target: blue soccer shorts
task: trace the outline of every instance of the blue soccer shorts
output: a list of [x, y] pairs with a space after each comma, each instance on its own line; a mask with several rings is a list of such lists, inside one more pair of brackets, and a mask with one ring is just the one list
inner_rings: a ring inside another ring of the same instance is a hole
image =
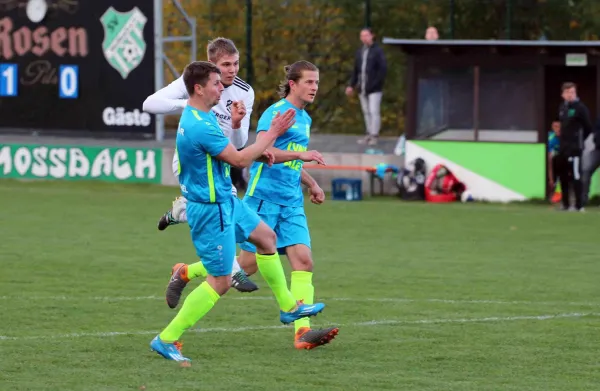
[[245, 203], [237, 197], [232, 197], [235, 204], [235, 209], [234, 214], [236, 229], [235, 227], [236, 243], [243, 243], [249, 239], [251, 233], [257, 228], [261, 220], [257, 213], [253, 210]]
[[233, 197], [228, 201], [221, 203], [198, 203], [187, 201], [187, 215], [192, 240], [198, 256], [209, 274], [216, 277], [230, 275], [232, 271], [233, 261], [236, 254], [236, 242], [243, 243], [256, 228], [260, 222], [258, 215], [246, 206], [237, 197]]
[[[273, 203], [250, 196], [245, 196], [242, 202], [258, 214], [258, 215], [267, 225], [273, 229], [277, 236], [277, 246], [279, 254], [285, 254], [285, 249], [290, 246], [299, 244], [303, 244], [310, 248], [311, 243], [307, 220], [303, 206], [296, 207], [284, 206]], [[257, 248], [251, 243], [246, 241], [240, 246], [242, 250], [255, 253]]]

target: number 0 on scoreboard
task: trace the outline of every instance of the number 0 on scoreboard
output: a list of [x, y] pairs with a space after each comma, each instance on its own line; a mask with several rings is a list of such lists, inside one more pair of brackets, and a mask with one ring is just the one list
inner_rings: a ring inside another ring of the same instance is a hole
[[79, 74], [77, 65], [60, 65], [59, 70], [58, 81], [59, 97], [63, 99], [73, 99], [78, 98], [79, 84]]

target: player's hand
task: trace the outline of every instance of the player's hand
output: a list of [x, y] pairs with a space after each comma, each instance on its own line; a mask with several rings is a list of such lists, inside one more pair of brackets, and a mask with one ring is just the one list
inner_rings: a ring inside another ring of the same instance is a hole
[[242, 120], [246, 114], [246, 109], [243, 101], [235, 101], [232, 103], [231, 110], [231, 116], [232, 124], [240, 124]]
[[276, 135], [278, 137], [285, 133], [289, 129], [292, 127], [295, 122], [295, 118], [296, 110], [290, 108], [282, 114], [278, 112], [271, 122], [270, 131], [274, 132]]
[[315, 150], [311, 150], [313, 151], [309, 151], [301, 152], [299, 156], [299, 160], [301, 160], [304, 162], [308, 162], [315, 161], [319, 164], [325, 166], [326, 164], [323, 157], [321, 153]]
[[310, 199], [313, 204], [320, 204], [324, 203], [325, 199], [325, 194], [323, 190], [317, 185], [312, 186], [314, 187], [309, 188]]
[[275, 160], [275, 155], [268, 150], [265, 150], [262, 155], [261, 157], [261, 161], [265, 162], [270, 167], [274, 164]]
[[351, 87], [347, 87], [345, 91], [345, 92], [347, 96], [351, 96], [353, 93], [354, 89]]

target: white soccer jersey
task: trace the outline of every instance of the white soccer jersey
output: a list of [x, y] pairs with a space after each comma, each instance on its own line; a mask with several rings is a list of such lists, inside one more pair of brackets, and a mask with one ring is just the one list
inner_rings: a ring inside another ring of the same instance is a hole
[[[216, 117], [223, 132], [237, 149], [244, 147], [247, 141], [251, 115], [254, 101], [254, 92], [251, 86], [238, 77], [235, 77], [233, 84], [225, 88], [217, 105], [211, 108]], [[150, 113], [157, 114], [173, 114], [180, 113], [187, 104], [188, 94], [183, 79], [183, 75], [171, 83], [153, 94], [146, 99], [143, 104], [143, 110]], [[231, 122], [231, 106], [234, 101], [240, 101], [241, 99], [244, 103], [246, 108], [246, 115], [242, 120], [240, 129], [232, 129]], [[178, 168], [179, 162], [177, 153], [175, 153], [173, 159], [173, 169], [174, 175], [178, 176]]]

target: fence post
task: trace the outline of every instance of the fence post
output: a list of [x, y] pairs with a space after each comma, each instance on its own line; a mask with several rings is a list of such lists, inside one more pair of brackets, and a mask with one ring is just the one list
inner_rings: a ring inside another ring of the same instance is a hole
[[509, 40], [511, 39], [512, 13], [512, 0], [507, 0], [506, 7], [506, 39]]
[[[155, 72], [155, 90], [158, 90], [164, 87], [164, 76], [163, 59], [164, 55], [163, 38], [163, 0], [154, 0], [154, 42], [155, 56], [154, 60]], [[155, 115], [155, 140], [160, 141], [164, 141], [165, 133], [164, 115]]]
[[455, 0], [449, 0], [450, 2], [450, 22], [449, 31], [450, 39], [454, 39], [455, 37]]
[[253, 23], [252, 12], [252, 0], [246, 0], [246, 82], [252, 86], [253, 80], [253, 73], [252, 50], [252, 27]]

